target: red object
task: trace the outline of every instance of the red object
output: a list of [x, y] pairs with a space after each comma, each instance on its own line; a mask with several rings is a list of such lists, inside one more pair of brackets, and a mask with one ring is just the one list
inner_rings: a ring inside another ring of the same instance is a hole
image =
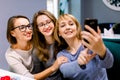
[[11, 80], [10, 76], [3, 76], [5, 77], [1, 77], [0, 80]]

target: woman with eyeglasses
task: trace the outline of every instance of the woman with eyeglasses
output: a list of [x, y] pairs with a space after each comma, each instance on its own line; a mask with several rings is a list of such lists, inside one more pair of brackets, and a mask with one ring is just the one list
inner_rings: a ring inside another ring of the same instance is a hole
[[59, 70], [58, 69], [61, 64], [67, 62], [67, 58], [63, 56], [60, 56], [60, 58], [56, 58], [55, 50], [55, 46], [54, 42], [55, 42], [53, 35], [54, 29], [56, 27], [55, 24], [57, 20], [56, 19], [53, 14], [46, 10], [41, 10], [37, 12], [36, 12], [33, 17], [33, 43], [36, 50], [37, 55], [36, 53], [37, 57], [38, 55], [39, 60], [43, 62], [43, 65], [44, 69], [48, 69], [52, 71], [53, 72], [49, 72], [51, 73], [46, 80], [65, 80], [62, 77], [62, 76]]
[[[47, 69], [41, 72], [40, 73], [41, 69], [44, 70], [41, 68], [40, 66], [42, 65], [41, 62], [37, 61], [37, 57], [33, 54], [35, 54], [33, 49], [33, 45], [31, 41], [32, 41], [32, 34], [33, 36], [32, 25], [30, 23], [29, 19], [25, 16], [19, 15], [15, 15], [17, 16], [13, 16], [9, 18], [7, 26], [7, 39], [10, 44], [10, 46], [7, 50], [5, 56], [11, 71], [22, 75], [28, 77], [33, 78], [37, 80], [42, 80], [48, 76], [50, 73], [51, 75], [52, 70], [54, 70], [54, 66], [49, 69]], [[61, 57], [60, 59], [62, 59]]]

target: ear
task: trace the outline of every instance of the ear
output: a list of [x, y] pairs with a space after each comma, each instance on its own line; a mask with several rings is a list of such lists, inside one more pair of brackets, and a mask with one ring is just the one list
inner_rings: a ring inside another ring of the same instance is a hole
[[12, 31], [10, 32], [13, 37], [15, 37], [15, 35], [14, 31]]

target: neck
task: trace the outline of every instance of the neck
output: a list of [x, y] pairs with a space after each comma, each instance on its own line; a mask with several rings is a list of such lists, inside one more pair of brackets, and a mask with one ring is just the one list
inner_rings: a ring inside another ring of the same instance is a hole
[[28, 43], [18, 43], [11, 46], [13, 49], [19, 49], [24, 50], [28, 50], [32, 48], [32, 44], [30, 42]]
[[45, 37], [47, 44], [53, 44], [54, 43], [54, 39], [51, 35], [50, 37]]
[[75, 40], [71, 40], [67, 41], [67, 43], [69, 46], [67, 49], [69, 52], [73, 54], [76, 53], [76, 52], [80, 46], [81, 44], [81, 40], [77, 39], [73, 39]]

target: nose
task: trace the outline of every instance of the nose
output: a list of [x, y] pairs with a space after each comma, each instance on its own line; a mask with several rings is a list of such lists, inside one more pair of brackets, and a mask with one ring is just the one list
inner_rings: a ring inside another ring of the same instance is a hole
[[70, 27], [67, 23], [66, 28], [66, 29], [70, 29]]
[[28, 28], [27, 26], [26, 29], [26, 33], [31, 34], [33, 34], [33, 30]]
[[43, 26], [47, 28], [49, 26], [47, 24], [43, 24], [45, 25]]

